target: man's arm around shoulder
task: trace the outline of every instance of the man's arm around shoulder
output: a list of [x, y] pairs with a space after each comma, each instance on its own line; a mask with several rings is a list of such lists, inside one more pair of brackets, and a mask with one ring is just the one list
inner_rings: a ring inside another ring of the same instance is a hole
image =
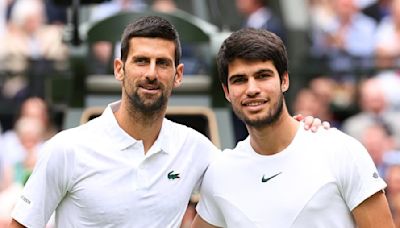
[[395, 228], [394, 223], [392, 217], [387, 201], [386, 197], [383, 191], [379, 191], [364, 201], [353, 210], [352, 213], [356, 221], [357, 227], [362, 228], [373, 228], [377, 227], [382, 228]]
[[22, 225], [15, 220], [13, 218], [9, 226], [9, 228], [24, 228], [26, 227]]

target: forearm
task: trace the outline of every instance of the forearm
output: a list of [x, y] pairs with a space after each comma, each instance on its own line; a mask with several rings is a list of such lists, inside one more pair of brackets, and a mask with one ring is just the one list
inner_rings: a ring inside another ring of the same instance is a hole
[[9, 228], [24, 228], [26, 227], [22, 225], [15, 220], [13, 218], [9, 226]]
[[377, 227], [382, 228], [393, 228], [395, 227], [385, 194], [381, 191], [376, 193], [367, 199], [354, 209], [352, 212], [356, 222], [358, 228], [373, 228]]

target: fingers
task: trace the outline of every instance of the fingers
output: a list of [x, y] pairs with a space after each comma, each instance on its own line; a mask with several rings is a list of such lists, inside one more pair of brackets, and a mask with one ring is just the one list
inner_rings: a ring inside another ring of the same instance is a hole
[[327, 121], [323, 121], [322, 124], [324, 128], [325, 129], [329, 129], [330, 127], [330, 123]]
[[322, 121], [318, 118], [314, 118], [312, 122], [311, 129], [312, 132], [317, 132], [318, 128], [322, 125]]
[[[295, 115], [294, 118], [299, 121], [303, 121], [304, 123], [304, 129], [307, 130], [311, 129], [312, 132], [317, 132], [320, 126], [321, 126], [325, 129], [330, 129], [331, 127], [329, 122], [327, 121], [322, 121], [318, 118], [312, 117], [314, 116], [310, 116], [302, 117], [304, 116], [299, 115]], [[299, 116], [301, 116], [301, 118], [302, 119], [297, 119], [300, 118]]]
[[302, 121], [304, 118], [305, 117], [301, 114], [296, 114], [298, 115], [293, 116], [294, 119], [298, 121]]
[[311, 128], [314, 120], [314, 117], [310, 116], [305, 117], [303, 118], [304, 126], [305, 129], [308, 130]]

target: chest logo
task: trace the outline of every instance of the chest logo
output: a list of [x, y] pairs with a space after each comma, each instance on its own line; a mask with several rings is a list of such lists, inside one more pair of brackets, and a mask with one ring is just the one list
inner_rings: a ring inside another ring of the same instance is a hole
[[265, 177], [265, 176], [264, 174], [261, 181], [264, 183], [267, 182], [272, 179], [281, 174], [283, 172], [279, 172], [279, 173], [273, 175], [269, 177]]
[[174, 169], [173, 171], [170, 171], [167, 176], [169, 178], [167, 179], [173, 180], [179, 178], [180, 178], [179, 173], [174, 173]]

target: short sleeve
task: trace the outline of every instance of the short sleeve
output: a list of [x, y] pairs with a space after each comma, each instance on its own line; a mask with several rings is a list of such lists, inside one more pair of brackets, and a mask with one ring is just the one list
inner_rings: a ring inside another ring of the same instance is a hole
[[65, 145], [63, 145], [61, 140], [50, 139], [42, 148], [41, 155], [32, 173], [27, 182], [21, 195], [16, 203], [16, 205], [12, 213], [12, 217], [24, 226], [34, 228], [38, 227], [43, 228], [62, 199], [67, 192], [69, 187], [72, 174], [72, 164], [73, 158], [66, 153]]
[[374, 163], [366, 149], [362, 144], [353, 138], [342, 133], [343, 150], [337, 152], [336, 157], [338, 162], [333, 166], [339, 182], [341, 193], [350, 210], [352, 210], [372, 195], [382, 190], [387, 186], [383, 179], [379, 175]]
[[200, 188], [200, 200], [196, 207], [197, 212], [202, 219], [211, 224], [215, 226], [222, 227], [226, 227], [223, 215], [217, 203], [217, 198], [215, 197], [213, 172], [212, 170], [208, 169], [205, 174], [203, 181]]

